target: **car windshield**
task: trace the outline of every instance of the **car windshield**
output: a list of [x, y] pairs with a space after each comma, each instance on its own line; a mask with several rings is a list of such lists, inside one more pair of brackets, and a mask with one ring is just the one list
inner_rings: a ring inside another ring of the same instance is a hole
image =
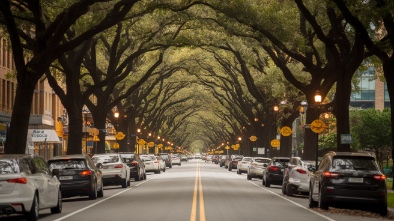
[[146, 161], [152, 161], [156, 160], [155, 156], [141, 156], [142, 159]]
[[12, 174], [19, 173], [19, 166], [16, 159], [0, 159], [0, 175], [3, 174]]
[[104, 164], [105, 163], [115, 163], [119, 161], [119, 159], [117, 155], [112, 155], [114, 156], [95, 156], [91, 159], [93, 160], [95, 164], [100, 163]]
[[121, 154], [119, 155], [123, 158], [130, 158], [134, 159], [134, 154]]
[[62, 169], [86, 169], [87, 167], [85, 160], [79, 159], [65, 159], [63, 160], [54, 160], [48, 161], [48, 162], [50, 169], [50, 170], [57, 169], [61, 170]]
[[273, 165], [278, 166], [285, 167], [287, 164], [288, 166], [289, 160], [290, 159], [277, 159], [273, 161]]
[[246, 161], [251, 162], [252, 160], [252, 158], [248, 157], [246, 157], [242, 159], [242, 161]]
[[269, 159], [255, 159], [256, 162], [261, 163], [268, 163], [269, 161]]
[[339, 157], [334, 157], [333, 160], [332, 165], [334, 169], [339, 170], [369, 170], [378, 171], [378, 168], [376, 163], [374, 159], [370, 157], [345, 157], [341, 156]]

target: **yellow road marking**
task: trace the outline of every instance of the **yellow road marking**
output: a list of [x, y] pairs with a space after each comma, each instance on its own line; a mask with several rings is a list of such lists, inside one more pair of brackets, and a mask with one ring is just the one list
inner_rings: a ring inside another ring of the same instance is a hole
[[[200, 221], [205, 221], [205, 208], [204, 203], [202, 186], [200, 170], [199, 164], [197, 164], [196, 175], [195, 183], [194, 188], [192, 206], [190, 218], [190, 221], [196, 221], [197, 217], [197, 200], [199, 200], [199, 215]], [[196, 198], [199, 197], [199, 199]], [[199, 195], [198, 193], [199, 191]]]

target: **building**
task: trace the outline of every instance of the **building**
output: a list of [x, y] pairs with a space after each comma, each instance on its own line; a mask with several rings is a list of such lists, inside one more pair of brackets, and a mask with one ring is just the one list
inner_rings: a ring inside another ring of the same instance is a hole
[[[29, 128], [27, 141], [26, 153], [28, 153], [40, 155], [47, 159], [54, 155], [64, 153], [64, 149], [63, 134], [57, 134], [55, 130], [56, 123], [67, 117], [64, 109], [59, 99], [49, 85], [47, 81], [39, 81], [35, 88], [31, 110], [31, 114], [29, 122]], [[3, 37], [0, 40], [0, 153], [4, 153], [4, 144], [8, 128], [10, 124], [13, 105], [16, 92], [17, 83], [13, 75], [15, 71], [15, 65], [13, 61], [13, 57], [9, 41]]]

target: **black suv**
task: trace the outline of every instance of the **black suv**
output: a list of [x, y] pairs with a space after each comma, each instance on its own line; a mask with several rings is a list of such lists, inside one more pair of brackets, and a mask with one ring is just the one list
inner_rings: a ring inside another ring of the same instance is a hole
[[291, 158], [287, 157], [273, 157], [268, 164], [266, 169], [264, 170], [263, 175], [262, 184], [267, 187], [270, 187], [271, 184], [278, 185], [282, 185], [283, 181], [283, 174], [284, 170], [287, 166]]
[[131, 152], [121, 152], [120, 155], [129, 167], [130, 169], [130, 178], [134, 178], [135, 181], [138, 181], [146, 179], [146, 176], [145, 165], [141, 159], [140, 159], [139, 155]]
[[164, 161], [165, 161], [166, 167], [172, 168], [172, 163], [171, 156], [167, 153], [159, 153], [159, 154]]
[[318, 168], [314, 173], [310, 180], [309, 207], [311, 208], [319, 206], [322, 209], [328, 209], [329, 205], [334, 205], [335, 202], [368, 203], [372, 205], [373, 210], [383, 216], [387, 216], [387, 200], [386, 177], [379, 169], [374, 157], [366, 153], [337, 152], [330, 152], [323, 157]]

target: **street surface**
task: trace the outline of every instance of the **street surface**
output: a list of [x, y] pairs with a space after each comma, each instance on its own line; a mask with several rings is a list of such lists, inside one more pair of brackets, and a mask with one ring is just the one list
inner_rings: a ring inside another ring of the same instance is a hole
[[[53, 220], [58, 221], [134, 220], [149, 221], [212, 221], [216, 220], [237, 221], [247, 221], [260, 220], [281, 221], [285, 220], [298, 221], [367, 221], [392, 219], [393, 215], [389, 210], [389, 218], [382, 218], [378, 215], [365, 211], [330, 208], [327, 212], [319, 209], [308, 209], [308, 196], [298, 196], [292, 197], [284, 196], [281, 192], [281, 187], [273, 185], [270, 189], [262, 186], [260, 179], [246, 180], [246, 174], [237, 175], [235, 169], [231, 172], [212, 163], [199, 160], [191, 160], [187, 162], [182, 162], [181, 166], [174, 165], [171, 169], [167, 168], [166, 172], [159, 174], [148, 173], [147, 180], [136, 182], [132, 181], [130, 187], [124, 189], [119, 186], [105, 186], [104, 197], [93, 201], [82, 197], [63, 199], [63, 210], [61, 214], [51, 214], [49, 209], [40, 211], [40, 220], [45, 221]], [[14, 216], [10, 217], [0, 217], [0, 221], [7, 220], [24, 220], [23, 216]]]

